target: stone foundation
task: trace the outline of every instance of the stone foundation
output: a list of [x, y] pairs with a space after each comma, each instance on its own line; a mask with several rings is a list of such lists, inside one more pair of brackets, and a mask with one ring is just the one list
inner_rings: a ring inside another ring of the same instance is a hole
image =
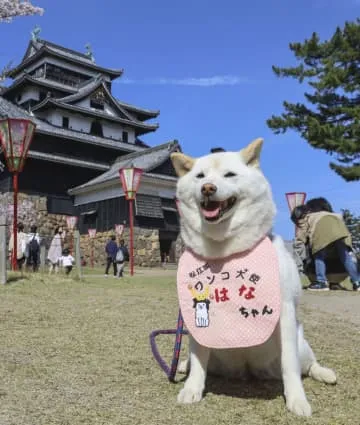
[[[134, 228], [134, 261], [136, 265], [147, 267], [160, 266], [160, 253], [159, 234], [157, 229], [149, 230], [151, 229]], [[105, 247], [111, 236], [114, 235], [114, 229], [106, 232], [98, 232], [95, 238], [91, 239], [88, 235], [81, 235], [81, 253], [87, 265], [91, 265], [91, 255], [93, 249], [94, 266], [105, 266], [106, 260]], [[129, 250], [129, 229], [126, 229], [121, 237], [117, 237], [117, 242], [123, 238]]]
[[[54, 231], [56, 227], [61, 226], [66, 230], [67, 235], [65, 241], [65, 246], [72, 247], [73, 239], [71, 232], [67, 231], [66, 219], [65, 215], [48, 214], [47, 209], [47, 202], [46, 197], [33, 196], [19, 193], [18, 198], [18, 222], [24, 223], [25, 232], [29, 232], [31, 225], [36, 225], [43, 244], [48, 248], [54, 235]], [[159, 233], [157, 229], [152, 229], [134, 228], [134, 253], [135, 265], [151, 267], [157, 266], [161, 264], [160, 254]], [[113, 228], [106, 232], [98, 232], [94, 240], [87, 235], [81, 235], [81, 255], [88, 266], [90, 264], [92, 248], [94, 253], [94, 266], [104, 266], [106, 262], [105, 246], [110, 237], [114, 232]], [[0, 215], [7, 217], [8, 229], [8, 238], [10, 235], [12, 222], [13, 222], [13, 193], [0, 194]], [[127, 228], [121, 238], [125, 240], [125, 244], [129, 247], [129, 229]]]
[[[18, 223], [23, 223], [25, 228], [25, 232], [29, 232], [31, 225], [37, 225], [39, 235], [47, 241], [53, 237], [55, 228], [61, 226], [66, 230], [66, 216], [62, 215], [48, 214], [47, 209], [47, 201], [45, 197], [33, 196], [20, 193], [18, 195]], [[4, 193], [0, 195], [0, 214], [6, 217], [8, 226], [9, 233], [12, 231], [11, 226], [13, 222], [13, 193]]]

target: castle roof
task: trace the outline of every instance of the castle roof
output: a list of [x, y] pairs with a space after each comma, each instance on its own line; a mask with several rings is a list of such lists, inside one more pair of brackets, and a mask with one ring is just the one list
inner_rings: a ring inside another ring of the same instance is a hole
[[41, 77], [35, 77], [28, 74], [24, 73], [21, 77], [13, 81], [13, 83], [9, 86], [4, 88], [2, 94], [6, 96], [12, 92], [20, 88], [29, 84], [39, 85], [40, 86], [51, 89], [58, 89], [61, 91], [67, 92], [70, 94], [74, 94], [79, 90], [74, 87], [71, 87], [67, 85]]
[[101, 87], [106, 94], [109, 100], [120, 112], [126, 116], [131, 120], [139, 119], [130, 113], [135, 112], [142, 115], [143, 117], [142, 121], [148, 119], [157, 117], [161, 111], [150, 110], [131, 105], [120, 101], [114, 97], [108, 88], [103, 76], [100, 73], [98, 76], [93, 78], [87, 83], [82, 85], [76, 93], [67, 96], [58, 100], [64, 103], [70, 104], [81, 100], [86, 97], [90, 95], [94, 92]]
[[84, 143], [106, 147], [110, 148], [114, 150], [131, 152], [138, 151], [143, 151], [145, 148], [140, 145], [137, 145], [109, 139], [60, 127], [57, 127], [46, 122], [36, 117], [22, 108], [5, 99], [4, 97], [0, 96], [0, 118], [20, 118], [32, 120], [36, 125], [36, 133], [59, 137], [69, 140], [75, 140]]
[[65, 60], [67, 62], [76, 64], [109, 76], [112, 80], [119, 77], [123, 74], [123, 69], [119, 69], [105, 68], [98, 65], [89, 57], [86, 54], [70, 49], [64, 47], [48, 41], [39, 39], [38, 41], [31, 40], [21, 63], [11, 70], [8, 74], [8, 76], [14, 78], [27, 67], [45, 55]]
[[49, 108], [56, 107], [61, 109], [83, 114], [87, 116], [92, 116], [110, 121], [115, 122], [121, 123], [132, 127], [136, 130], [136, 134], [139, 135], [154, 131], [160, 126], [157, 124], [147, 124], [130, 117], [123, 118], [118, 116], [111, 115], [105, 112], [83, 107], [78, 105], [74, 105], [64, 102], [60, 99], [56, 99], [48, 97], [41, 102], [32, 108], [32, 111], [38, 111], [43, 110]]
[[176, 182], [177, 178], [172, 176], [153, 174], [152, 171], [169, 159], [172, 152], [180, 151], [181, 149], [177, 139], [139, 152], [134, 152], [120, 157], [116, 160], [108, 171], [85, 183], [69, 190], [69, 194], [74, 195], [107, 182], [115, 181], [119, 181], [119, 169], [131, 166], [141, 168], [146, 175], [162, 179], [164, 179]]

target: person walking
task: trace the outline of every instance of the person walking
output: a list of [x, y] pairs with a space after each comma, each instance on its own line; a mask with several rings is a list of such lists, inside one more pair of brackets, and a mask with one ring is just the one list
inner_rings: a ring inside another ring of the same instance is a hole
[[125, 241], [121, 238], [119, 247], [116, 255], [117, 275], [118, 278], [123, 277], [123, 273], [124, 269], [125, 261], [128, 261], [129, 257], [129, 253], [127, 248], [125, 245]]
[[63, 267], [65, 271], [65, 274], [68, 276], [72, 270], [75, 260], [71, 254], [70, 255], [70, 251], [67, 247], [65, 250], [64, 248], [62, 255], [59, 260], [59, 262]]
[[326, 260], [331, 250], [335, 250], [340, 260], [350, 277], [354, 291], [360, 291], [360, 276], [358, 272], [358, 265], [356, 256], [353, 250], [350, 232], [347, 228], [341, 214], [334, 213], [330, 204], [325, 198], [315, 198], [310, 200], [303, 206], [296, 207], [293, 212], [291, 218], [298, 228], [295, 241], [298, 244], [308, 245], [314, 260], [316, 279], [307, 289], [313, 291], [325, 291], [330, 289], [326, 274]]
[[32, 268], [33, 272], [37, 272], [40, 260], [40, 238], [37, 232], [37, 226], [31, 225], [30, 232], [27, 236], [26, 257], [26, 265], [28, 269]]
[[58, 272], [59, 260], [62, 255], [62, 236], [63, 232], [62, 227], [57, 227], [49, 249], [47, 258], [50, 264], [49, 270], [49, 274], [50, 274], [54, 271], [56, 273]]
[[[26, 234], [24, 232], [24, 226], [22, 223], [18, 223], [17, 228], [17, 251], [16, 255], [17, 269], [22, 271], [22, 267], [25, 261], [26, 242], [27, 242]], [[10, 237], [8, 249], [11, 260], [15, 254], [13, 253], [14, 245], [14, 237], [13, 232]]]
[[110, 239], [107, 243], [105, 247], [105, 251], [107, 256], [106, 262], [107, 261], [106, 265], [105, 276], [106, 278], [108, 275], [111, 264], [113, 267], [113, 273], [115, 278], [117, 275], [117, 270], [116, 257], [118, 249], [118, 247], [116, 243], [116, 239], [115, 235], [112, 235]]

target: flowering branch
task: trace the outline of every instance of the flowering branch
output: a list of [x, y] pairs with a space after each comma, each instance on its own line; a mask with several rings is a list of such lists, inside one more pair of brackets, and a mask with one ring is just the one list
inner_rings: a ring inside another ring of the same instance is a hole
[[29, 0], [0, 0], [0, 21], [11, 22], [12, 18], [20, 16], [29, 16], [37, 14], [42, 15], [44, 11], [43, 9], [39, 7], [33, 6]]

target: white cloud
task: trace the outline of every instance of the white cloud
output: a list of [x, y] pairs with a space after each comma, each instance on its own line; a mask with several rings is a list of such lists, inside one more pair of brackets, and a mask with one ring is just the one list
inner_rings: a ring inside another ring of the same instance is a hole
[[168, 85], [191, 86], [203, 87], [224, 86], [233, 86], [238, 85], [247, 84], [251, 82], [248, 78], [239, 76], [231, 75], [218, 75], [220, 76], [204, 77], [195, 77], [178, 79], [168, 78], [164, 78], [144, 79], [140, 80], [124, 78], [118, 79], [119, 83], [126, 84], [137, 84], [160, 85]]

